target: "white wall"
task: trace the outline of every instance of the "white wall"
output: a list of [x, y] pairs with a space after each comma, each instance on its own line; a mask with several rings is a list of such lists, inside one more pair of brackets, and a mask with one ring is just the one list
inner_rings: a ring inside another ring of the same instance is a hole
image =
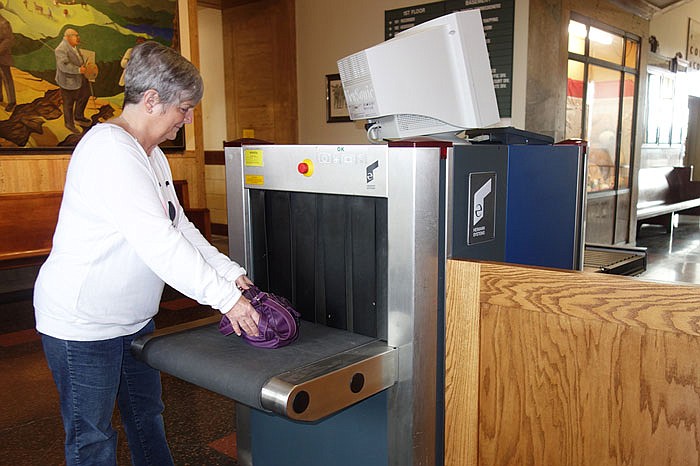
[[672, 9], [664, 14], [653, 17], [650, 23], [650, 34], [655, 36], [659, 41], [659, 48], [658, 53], [668, 57], [674, 57], [677, 52], [681, 52], [685, 58], [686, 53], [689, 18], [700, 21], [700, 0], [695, 0]]
[[325, 75], [338, 73], [336, 60], [380, 42], [384, 40], [384, 10], [406, 6], [406, 0], [357, 0], [349, 1], [327, 0], [296, 0], [297, 67], [299, 132], [299, 142], [303, 144], [318, 144], [329, 143], [342, 144], [367, 142], [362, 122], [342, 123], [326, 123], [326, 88]]
[[[398, 0], [296, 0], [297, 63], [299, 124], [299, 142], [303, 144], [367, 144], [363, 122], [339, 123], [326, 123], [326, 90], [325, 75], [338, 73], [336, 61], [350, 54], [384, 41], [384, 11], [428, 3], [424, 1]], [[513, 113], [512, 124], [520, 127], [524, 125], [527, 33], [528, 1], [516, 1], [516, 12], [513, 90]]]
[[[310, 144], [339, 143], [356, 143], [363, 144], [367, 142], [362, 123], [326, 123], [325, 75], [338, 72], [336, 63], [338, 59], [384, 40], [384, 11], [426, 3], [422, 1], [400, 0], [296, 0], [296, 12], [299, 142]], [[200, 55], [202, 74], [205, 81], [205, 94], [203, 102], [205, 145], [206, 150], [221, 150], [221, 141], [226, 140], [225, 123], [225, 100], [213, 91], [223, 92], [223, 48], [221, 38], [221, 11], [200, 7], [199, 14]], [[700, 0], [695, 0], [652, 19], [650, 25], [651, 33], [660, 40], [660, 53], [671, 57], [680, 50], [685, 57], [689, 16], [700, 22]], [[524, 127], [527, 43], [528, 0], [517, 0], [515, 4], [515, 24], [512, 123], [516, 127]], [[188, 50], [189, 44], [183, 44]]]
[[[339, 123], [326, 123], [326, 86], [325, 75], [338, 73], [336, 60], [383, 41], [384, 37], [384, 11], [426, 3], [421, 1], [401, 0], [354, 0], [350, 2], [342, 0], [296, 0], [296, 13], [299, 142], [304, 144], [367, 143], [363, 122]], [[199, 7], [198, 14], [201, 72], [205, 83], [205, 94], [202, 102], [205, 150], [221, 150], [221, 142], [226, 139], [226, 118], [224, 90], [222, 27], [221, 12], [215, 9]], [[515, 27], [512, 114], [511, 124], [517, 127], [524, 127], [525, 113], [528, 1], [515, 1]], [[183, 45], [183, 54], [189, 55], [189, 43]], [[181, 19], [181, 24], [186, 24], [186, 17]]]
[[[674, 57], [678, 51], [686, 59], [689, 19], [691, 18], [696, 21], [700, 21], [700, 0], [695, 0], [671, 10], [663, 14], [653, 18], [650, 22], [650, 34], [656, 36], [659, 42], [659, 48], [658, 53], [667, 57]], [[688, 94], [696, 96], [700, 96], [700, 72], [687, 73], [688, 83]]]
[[[200, 70], [204, 83], [204, 95], [201, 103], [203, 119], [203, 140], [204, 150], [223, 151], [223, 141], [227, 139], [226, 134], [226, 108], [224, 66], [222, 11], [217, 9], [198, 7], [198, 25], [200, 56]], [[223, 165], [205, 165], [205, 176], [206, 204], [210, 211], [212, 223], [227, 224], [225, 170]]]
[[198, 24], [200, 55], [200, 70], [204, 83], [204, 94], [202, 102], [204, 150], [223, 150], [222, 142], [226, 139], [226, 101], [224, 85], [224, 65], [222, 11], [217, 9], [198, 7]]

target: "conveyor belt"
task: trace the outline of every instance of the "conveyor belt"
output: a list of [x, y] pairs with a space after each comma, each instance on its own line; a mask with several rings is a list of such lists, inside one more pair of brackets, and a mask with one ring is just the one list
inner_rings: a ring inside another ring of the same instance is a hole
[[647, 261], [646, 250], [642, 248], [631, 248], [597, 245], [586, 245], [584, 256], [584, 270], [588, 271], [619, 275], [636, 276], [646, 271]]
[[344, 408], [392, 385], [396, 379], [396, 351], [377, 339], [308, 322], [302, 321], [299, 339], [289, 346], [272, 350], [252, 347], [236, 336], [222, 336], [217, 329], [218, 316], [193, 323], [190, 328], [167, 330], [135, 341], [131, 349], [137, 357], [157, 369], [255, 408], [274, 411], [279, 414], [301, 420], [314, 420]]

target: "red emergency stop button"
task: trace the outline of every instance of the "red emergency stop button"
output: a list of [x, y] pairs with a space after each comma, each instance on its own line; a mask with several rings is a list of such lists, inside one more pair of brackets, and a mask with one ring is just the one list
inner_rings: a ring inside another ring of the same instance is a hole
[[313, 172], [313, 162], [309, 159], [304, 159], [303, 161], [298, 164], [297, 169], [299, 173], [307, 177], [308, 177], [312, 176]]

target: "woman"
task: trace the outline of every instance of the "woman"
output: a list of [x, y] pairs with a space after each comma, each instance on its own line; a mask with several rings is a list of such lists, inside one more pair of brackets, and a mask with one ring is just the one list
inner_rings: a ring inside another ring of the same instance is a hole
[[134, 464], [171, 465], [172, 460], [163, 428], [160, 374], [131, 356], [130, 345], [133, 339], [154, 330], [153, 317], [157, 312], [165, 282], [183, 293], [226, 314], [238, 335], [242, 330], [256, 336], [259, 316], [240, 292], [251, 284], [241, 267], [211, 246], [185, 216], [176, 196], [168, 161], [157, 144], [175, 137], [182, 125], [192, 121], [193, 107], [201, 100], [204, 84], [196, 68], [175, 51], [152, 41], [135, 46], [126, 70], [124, 104], [122, 115], [90, 130], [77, 145], [70, 162], [52, 252], [41, 269], [35, 287], [34, 301], [37, 330], [41, 333], [45, 354], [58, 389], [66, 437], [65, 452], [67, 465], [116, 464], [116, 433], [110, 424], [115, 400], [118, 404]]

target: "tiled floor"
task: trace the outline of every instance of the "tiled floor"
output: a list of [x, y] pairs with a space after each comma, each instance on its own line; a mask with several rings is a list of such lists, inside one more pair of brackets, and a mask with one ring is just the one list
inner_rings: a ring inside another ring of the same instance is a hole
[[[62, 440], [63, 434], [58, 407], [56, 391], [42, 354], [40, 342], [33, 329], [33, 313], [31, 305], [31, 291], [10, 291], [0, 286], [0, 398], [0, 465], [41, 466], [64, 464]], [[230, 400], [164, 374], [163, 379], [166, 426], [176, 465], [236, 465], [234, 422], [234, 403]], [[694, 224], [683, 224], [675, 230], [672, 236], [655, 227], [643, 227], [638, 239], [638, 246], [647, 247], [649, 262], [647, 271], [639, 278], [700, 284], [700, 225]], [[164, 298], [156, 323], [162, 327], [211, 315], [212, 311], [195, 304], [169, 289]], [[121, 433], [119, 447], [119, 465], [129, 465], [128, 449]], [[13, 281], [13, 287], [26, 278], [12, 274], [9, 280], [0, 275], [1, 285]], [[225, 238], [217, 237], [214, 242], [222, 249], [226, 249]], [[113, 423], [119, 428], [119, 419], [116, 415]]]
[[643, 226], [638, 236], [636, 246], [647, 247], [648, 265], [647, 270], [640, 278], [651, 280], [696, 284], [700, 284], [700, 228], [697, 217], [681, 217], [681, 224], [673, 230], [672, 234], [666, 233], [664, 227], [654, 226]]

